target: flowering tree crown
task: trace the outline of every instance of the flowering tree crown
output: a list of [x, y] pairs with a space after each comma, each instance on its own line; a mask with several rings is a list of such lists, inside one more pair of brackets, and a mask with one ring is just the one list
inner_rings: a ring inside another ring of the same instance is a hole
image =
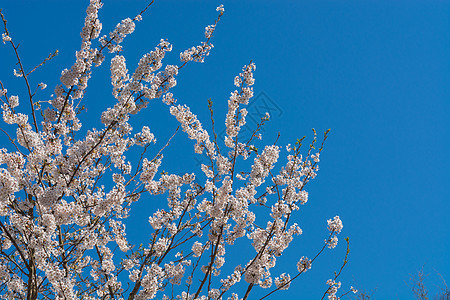
[[[15, 129], [14, 135], [7, 134], [16, 151], [0, 150], [0, 294], [1, 299], [198, 299], [247, 299], [254, 286], [269, 289], [267, 296], [278, 290], [288, 289], [293, 279], [311, 268], [312, 263], [325, 247], [335, 248], [343, 224], [338, 216], [328, 222], [329, 235], [323, 247], [312, 260], [302, 255], [297, 264], [297, 274], [292, 276], [286, 273], [273, 277], [272, 271], [277, 259], [302, 230], [294, 221], [294, 213], [309, 200], [304, 186], [316, 176], [322, 144], [315, 152], [316, 134], [306, 154], [300, 154], [302, 139], [286, 147], [287, 161], [278, 171], [275, 167], [284, 149], [274, 143], [258, 149], [253, 143], [261, 138], [260, 129], [269, 118], [268, 114], [263, 117], [249, 139], [240, 141], [239, 134], [246, 121], [246, 106], [252, 100], [255, 64], [250, 61], [234, 79], [235, 88], [228, 101], [225, 139], [219, 140], [214, 130], [208, 131], [186, 104], [179, 104], [170, 91], [176, 84], [179, 71], [192, 62], [203, 62], [213, 47], [211, 42], [216, 26], [224, 13], [224, 6], [217, 7], [217, 21], [205, 28], [205, 41], [180, 53], [181, 65], [165, 65], [163, 61], [167, 53], [172, 52], [172, 45], [165, 39], [142, 57], [133, 72], [129, 72], [125, 57], [121, 53], [123, 39], [132, 32], [153, 1], [135, 17], [122, 20], [109, 35], [101, 36], [102, 24], [98, 17], [101, 1], [91, 0], [86, 12], [85, 24], [81, 32], [81, 46], [71, 67], [62, 71], [60, 81], [49, 101], [35, 101], [39, 89], [46, 89], [44, 82], [33, 86], [31, 74], [58, 53], [53, 53], [29, 73], [20, 58], [17, 44], [8, 30], [5, 17], [0, 13], [4, 24], [3, 43], [11, 45], [19, 67], [14, 73], [25, 85], [29, 95], [23, 103], [0, 80], [3, 121]], [[156, 138], [147, 125], [135, 133], [128, 121], [146, 107], [149, 101], [161, 99], [189, 138], [195, 141], [194, 152], [208, 156], [208, 163], [201, 165], [201, 174], [188, 173], [181, 175], [160, 172], [164, 148], [170, 144], [170, 139], [152, 158], [145, 154], [148, 148], [155, 147]], [[76, 134], [82, 126], [80, 118], [86, 90], [94, 67], [99, 67], [105, 60], [108, 51], [110, 56], [111, 83], [115, 104], [101, 114], [102, 129], [90, 129], [83, 138]], [[155, 211], [148, 219], [153, 232], [138, 247], [127, 240], [124, 220], [132, 215], [132, 204], [140, 199], [165, 194], [168, 206]], [[249, 240], [254, 250], [249, 260], [225, 263], [226, 252], [238, 239]], [[131, 164], [124, 154], [133, 146], [142, 147], [141, 157]], [[333, 300], [339, 284], [335, 282], [335, 277], [326, 293]], [[261, 223], [256, 221], [256, 207], [259, 213], [267, 212]], [[251, 168], [238, 164], [243, 160], [251, 160]], [[20, 113], [22, 106], [29, 106], [30, 114]], [[212, 101], [208, 104], [214, 126]]]

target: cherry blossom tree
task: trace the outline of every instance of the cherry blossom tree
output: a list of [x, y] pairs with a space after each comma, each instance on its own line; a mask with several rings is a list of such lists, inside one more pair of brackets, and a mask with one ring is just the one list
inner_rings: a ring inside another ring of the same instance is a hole
[[[328, 131], [320, 142], [316, 135], [302, 155], [303, 138], [292, 145], [279, 147], [276, 142], [258, 148], [261, 138], [260, 130], [270, 116], [264, 116], [248, 140], [239, 140], [239, 132], [246, 123], [247, 105], [252, 101], [255, 65], [252, 61], [243, 67], [234, 79], [235, 89], [229, 96], [225, 138], [220, 140], [214, 130], [213, 102], [209, 101], [212, 129], [208, 131], [186, 104], [179, 104], [171, 92], [182, 69], [195, 62], [203, 62], [213, 48], [211, 41], [216, 27], [224, 14], [224, 6], [218, 6], [216, 22], [206, 27], [203, 42], [181, 53], [179, 66], [164, 64], [164, 58], [172, 49], [172, 45], [164, 39], [151, 51], [143, 55], [133, 72], [129, 72], [122, 50], [122, 40], [132, 33], [154, 1], [133, 18], [125, 18], [107, 35], [101, 35], [102, 25], [97, 14], [102, 5], [101, 0], [91, 0], [87, 8], [84, 26], [81, 31], [81, 47], [75, 54], [75, 63], [62, 71], [59, 85], [54, 88], [54, 93], [48, 101], [37, 101], [35, 95], [47, 87], [45, 83], [34, 84], [33, 72], [57, 55], [57, 50], [35, 68], [28, 68], [21, 59], [18, 44], [7, 25], [6, 17], [0, 12], [3, 23], [2, 42], [10, 48], [19, 68], [10, 71], [23, 82], [27, 95], [23, 101], [0, 80], [3, 121], [7, 124], [1, 129], [15, 150], [0, 149], [0, 298], [5, 299], [170, 299], [248, 299], [255, 288], [266, 289], [265, 298], [280, 290], [288, 289], [292, 281], [308, 270], [319, 255], [327, 248], [335, 248], [343, 225], [338, 216], [328, 220], [329, 235], [313, 257], [298, 257], [296, 274], [272, 273], [276, 262], [295, 237], [302, 234], [302, 230], [295, 220], [295, 212], [308, 201], [307, 183], [316, 176], [320, 156]], [[171, 174], [160, 171], [164, 149], [170, 145], [170, 139], [151, 158], [146, 151], [155, 146], [156, 139], [149, 127], [144, 126], [136, 133], [129, 123], [131, 118], [138, 118], [149, 102], [161, 99], [188, 138], [195, 141], [194, 153], [207, 155], [208, 160], [197, 173]], [[85, 94], [94, 67], [102, 66], [108, 55], [115, 104], [99, 115], [103, 128], [89, 130], [81, 136], [83, 106], [88, 104]], [[156, 210], [147, 219], [153, 231], [136, 246], [127, 240], [125, 223], [127, 218], [133, 217], [133, 203], [140, 199], [163, 196], [167, 199], [167, 205]], [[237, 240], [249, 241], [254, 250], [249, 261], [225, 260], [227, 251], [234, 246]], [[343, 266], [327, 283], [329, 287], [321, 298], [335, 299], [340, 283], [336, 280], [348, 260], [346, 256]], [[141, 147], [141, 155], [132, 163], [125, 155], [128, 149]], [[284, 165], [277, 164], [281, 155], [286, 156]]]

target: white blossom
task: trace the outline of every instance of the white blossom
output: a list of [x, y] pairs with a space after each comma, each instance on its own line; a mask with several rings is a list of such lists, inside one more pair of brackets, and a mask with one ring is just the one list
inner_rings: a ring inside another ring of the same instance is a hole
[[12, 40], [11, 38], [7, 33], [3, 33], [2, 36], [2, 40], [5, 45], [6, 42], [10, 42]]
[[225, 11], [224, 6], [222, 3], [220, 6], [216, 8], [216, 11], [223, 13]]
[[332, 232], [340, 233], [343, 227], [342, 221], [340, 220], [339, 216], [335, 216], [334, 219], [331, 219], [327, 220], [328, 226], [328, 230]]
[[275, 285], [281, 290], [287, 290], [290, 286], [290, 279], [291, 279], [289, 274], [284, 273], [279, 276], [281, 277], [276, 277], [275, 280]]
[[302, 256], [302, 257], [297, 264], [297, 268], [299, 272], [304, 272], [310, 269], [311, 269], [311, 260], [306, 257]]

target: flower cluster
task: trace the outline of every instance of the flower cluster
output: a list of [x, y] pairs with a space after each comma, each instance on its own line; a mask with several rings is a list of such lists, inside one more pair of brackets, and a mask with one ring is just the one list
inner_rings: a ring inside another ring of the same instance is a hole
[[3, 33], [2, 36], [2, 40], [5, 45], [6, 43], [7, 42], [11, 42], [12, 40], [10, 36], [6, 33]]
[[327, 220], [328, 226], [328, 230], [332, 232], [340, 233], [343, 227], [342, 221], [340, 220], [339, 216], [335, 216], [333, 219]]
[[[239, 88], [241, 91], [236, 90], [232, 92], [228, 102], [228, 112], [226, 118], [226, 131], [225, 144], [232, 149], [233, 145], [233, 139], [236, 139], [241, 129], [246, 123], [245, 118], [247, 114], [247, 110], [244, 108], [240, 109], [241, 104], [248, 105], [250, 97], [253, 97], [253, 92], [252, 85], [254, 84], [253, 73], [257, 66], [253, 63], [251, 63], [243, 67], [243, 72], [236, 76], [234, 82], [235, 86]], [[239, 148], [242, 148], [243, 144], [239, 144]]]
[[121, 43], [126, 36], [134, 32], [135, 28], [135, 24], [133, 20], [129, 18], [126, 18], [116, 25], [115, 30], [109, 34], [109, 41], [106, 36], [101, 36], [100, 41], [103, 47], [107, 47], [110, 53], [116, 52], [120, 52], [122, 49]]
[[224, 12], [223, 4], [222, 6], [217, 7], [216, 11], [218, 11], [219, 15], [215, 23], [216, 24], [208, 25], [205, 29], [205, 35], [206, 41], [202, 42], [199, 46], [194, 46], [180, 53], [180, 60], [185, 63], [192, 61], [204, 63], [205, 57], [209, 55], [211, 50], [214, 46], [210, 41], [216, 28], [216, 26]]
[[275, 279], [275, 283], [278, 289], [279, 288], [281, 290], [286, 290], [290, 287], [290, 283], [291, 279], [289, 274], [288, 274], [282, 273], [279, 278], [277, 276]]
[[[195, 47], [192, 47], [188, 49], [181, 53], [180, 54], [180, 60], [183, 62], [187, 62], [192, 61], [199, 62], [203, 63], [206, 56], [209, 56], [209, 54], [211, 50], [214, 46], [211, 44], [206, 42], [202, 42], [201, 44]], [[206, 33], [204, 34], [208, 37], [211, 37], [214, 30], [214, 29], [210, 30]]]
[[329, 287], [327, 291], [328, 297], [329, 300], [336, 300], [341, 299], [336, 295], [338, 291], [338, 290], [341, 286], [341, 282], [337, 282], [334, 280], [330, 279], [326, 282]]
[[311, 260], [306, 257], [302, 256], [302, 257], [297, 264], [297, 268], [299, 272], [304, 272], [310, 269], [311, 269], [311, 264], [312, 264]]

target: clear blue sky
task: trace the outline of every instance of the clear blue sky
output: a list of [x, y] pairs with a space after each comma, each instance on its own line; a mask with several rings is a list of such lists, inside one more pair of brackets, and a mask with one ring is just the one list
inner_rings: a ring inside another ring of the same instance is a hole
[[[269, 103], [274, 115], [263, 134], [267, 143], [272, 143], [280, 131], [279, 145], [287, 144], [304, 135], [311, 139], [311, 127], [321, 133], [328, 128], [332, 130], [322, 155], [319, 175], [307, 188], [311, 198], [297, 219], [305, 234], [279, 259], [281, 267], [294, 269], [293, 264], [303, 255], [312, 256], [321, 245], [326, 233], [326, 220], [338, 214], [345, 224], [341, 237], [350, 236], [351, 246], [350, 260], [341, 278], [345, 288], [352, 285], [374, 293], [377, 299], [411, 299], [412, 295], [406, 283], [409, 277], [423, 266], [429, 277], [429, 288], [435, 291], [439, 283], [438, 271], [450, 284], [450, 121], [450, 46], [449, 1], [373, 1], [224, 1], [225, 13], [213, 38], [215, 47], [204, 64], [191, 64], [180, 72], [177, 86], [173, 91], [179, 102], [188, 104], [205, 124], [210, 124], [206, 100], [211, 97], [215, 104], [216, 124], [223, 127], [228, 96], [233, 89], [233, 78], [251, 59], [257, 64], [255, 94], [263, 93], [258, 103]], [[73, 63], [88, 1], [3, 1], [0, 5], [9, 22], [10, 34], [21, 43], [20, 49], [25, 63], [29, 69], [57, 48], [61, 54], [34, 76], [35, 82], [45, 81], [49, 87], [43, 98], [48, 97], [57, 83], [61, 70]], [[203, 41], [204, 27], [214, 21], [219, 1], [156, 1], [124, 45], [128, 68], [132, 70], [141, 56], [154, 48], [160, 38], [166, 38], [175, 46], [166, 63], [177, 63], [180, 52]], [[301, 278], [296, 281], [288, 292], [280, 292], [272, 299], [319, 299], [326, 288], [325, 281], [339, 268], [346, 247], [342, 244], [333, 251], [329, 251]], [[107, 63], [96, 70], [85, 102], [90, 120], [95, 120], [101, 110], [113, 104]], [[172, 145], [173, 149], [166, 152], [163, 168], [170, 172], [197, 171], [192, 145], [184, 134], [178, 134]], [[155, 102], [136, 122], [136, 129], [148, 124], [162, 144], [178, 125], [163, 105]], [[144, 7], [145, 1], [115, 1], [106, 1], [101, 13], [105, 34], [123, 18], [134, 15]], [[1, 80], [6, 83], [10, 93], [23, 95], [20, 81], [11, 77], [14, 64], [11, 49], [0, 45]], [[139, 216], [144, 227], [148, 216], [157, 206], [148, 201], [140, 205]], [[136, 225], [129, 227], [131, 237], [142, 232]], [[2, 148], [8, 145], [2, 137]]]

